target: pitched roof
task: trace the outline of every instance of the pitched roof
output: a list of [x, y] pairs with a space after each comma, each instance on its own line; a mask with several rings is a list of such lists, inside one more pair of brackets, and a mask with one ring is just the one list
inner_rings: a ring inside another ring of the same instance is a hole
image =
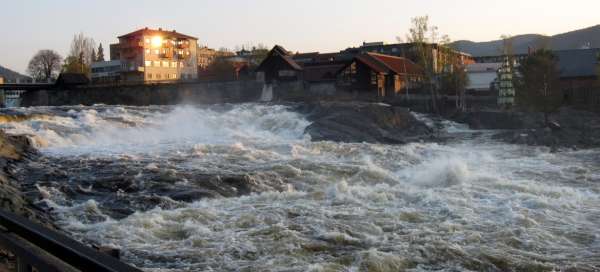
[[392, 56], [374, 53], [366, 53], [364, 54], [358, 55], [355, 59], [368, 66], [375, 71], [381, 73], [386, 73], [386, 74], [391, 72], [397, 74], [422, 74], [423, 72], [422, 68], [418, 65], [406, 58]]
[[561, 50], [553, 52], [558, 59], [558, 64], [561, 78], [572, 77], [590, 77], [597, 76], [600, 53], [599, 47], [594, 49]]
[[280, 57], [291, 67], [296, 70], [302, 70], [302, 67], [295, 61], [293, 59], [289, 51], [285, 50], [282, 46], [276, 45], [275, 45], [273, 49], [269, 52], [267, 56], [256, 69], [258, 71], [262, 70], [264, 65], [268, 60], [274, 56], [278, 56]]
[[158, 30], [152, 29], [150, 29], [146, 27], [124, 35], [118, 37], [118, 38], [122, 38], [133, 37], [141, 35], [161, 35], [169, 37], [187, 39], [191, 39], [198, 40], [198, 38], [179, 33], [174, 30], [173, 31], [169, 31], [163, 30], [159, 28]]

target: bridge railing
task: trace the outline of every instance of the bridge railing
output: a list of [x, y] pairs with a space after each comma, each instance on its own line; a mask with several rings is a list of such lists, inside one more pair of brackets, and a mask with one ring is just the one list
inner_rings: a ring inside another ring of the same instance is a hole
[[17, 258], [17, 271], [100, 271], [113, 272], [122, 271], [127, 272], [131, 271], [140, 272], [140, 270], [122, 262], [116, 258], [100, 252], [82, 244], [67, 236], [56, 231], [40, 226], [12, 213], [0, 210], [0, 247], [16, 256]]

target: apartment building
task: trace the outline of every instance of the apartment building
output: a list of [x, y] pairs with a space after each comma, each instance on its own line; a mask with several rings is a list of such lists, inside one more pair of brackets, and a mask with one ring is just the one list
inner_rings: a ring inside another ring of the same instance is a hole
[[125, 82], [152, 82], [196, 80], [198, 75], [198, 60], [197, 55], [198, 45], [198, 38], [182, 34], [175, 31], [167, 31], [160, 28], [157, 30], [146, 28], [141, 29], [119, 37], [119, 43], [110, 46], [111, 50], [111, 60], [120, 60], [122, 66], [120, 79]]

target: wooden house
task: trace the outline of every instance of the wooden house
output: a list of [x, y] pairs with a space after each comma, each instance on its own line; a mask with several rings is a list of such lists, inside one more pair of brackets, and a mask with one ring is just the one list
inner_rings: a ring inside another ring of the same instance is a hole
[[266, 83], [282, 82], [287, 81], [296, 81], [302, 79], [302, 67], [292, 58], [292, 54], [277, 44], [268, 54], [264, 60], [256, 69], [257, 79]]
[[358, 55], [337, 73], [337, 84], [348, 89], [358, 91], [375, 93], [378, 97], [393, 96], [409, 90], [420, 88], [423, 77], [423, 69], [418, 65], [406, 58], [392, 56], [368, 52]]

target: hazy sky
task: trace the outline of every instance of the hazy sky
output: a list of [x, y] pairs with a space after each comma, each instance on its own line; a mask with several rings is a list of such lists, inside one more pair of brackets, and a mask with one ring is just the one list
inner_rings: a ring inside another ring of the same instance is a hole
[[515, 34], [537, 33], [550, 35], [600, 24], [600, 0], [393, 0], [246, 0], [181, 0], [177, 1], [151, 0], [3, 0], [0, 6], [2, 10], [0, 17], [0, 65], [24, 73], [29, 59], [38, 49], [54, 49], [64, 56], [67, 52], [73, 35], [81, 31], [104, 45], [108, 57], [108, 44], [116, 42], [116, 36], [147, 26], [153, 28], [175, 29], [180, 32], [198, 37], [200, 43], [214, 48], [225, 47], [233, 48], [237, 45], [252, 43], [261, 43], [271, 46], [278, 43], [293, 51], [336, 51], [367, 41], [382, 41], [393, 42], [398, 35], [404, 36], [410, 25], [410, 17], [429, 15], [433, 24], [439, 26], [440, 33], [448, 34], [452, 40], [468, 39], [478, 41], [496, 40], [502, 34]]

